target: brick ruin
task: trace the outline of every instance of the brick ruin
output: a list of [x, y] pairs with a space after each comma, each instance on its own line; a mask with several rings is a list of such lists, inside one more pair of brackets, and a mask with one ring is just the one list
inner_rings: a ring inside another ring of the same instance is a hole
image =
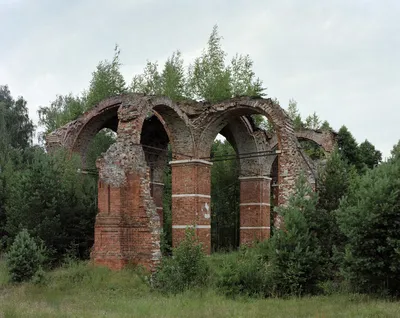
[[[214, 104], [194, 101], [174, 102], [165, 97], [146, 96], [137, 94], [128, 94], [106, 99], [76, 120], [47, 135], [46, 144], [48, 151], [62, 147], [80, 155], [84, 167], [89, 143], [101, 129], [108, 128], [118, 133], [116, 141], [97, 161], [99, 177], [98, 186], [98, 212], [95, 224], [95, 241], [91, 255], [94, 263], [107, 266], [113, 269], [119, 269], [129, 263], [140, 264], [151, 270], [160, 260], [160, 232], [162, 220], [163, 172], [166, 165], [170, 163], [172, 172], [172, 237], [174, 247], [183, 239], [186, 227], [193, 227], [206, 252], [210, 254], [211, 244], [211, 163], [210, 154], [212, 144], [218, 134], [222, 134], [231, 144], [239, 156], [240, 178], [240, 244], [250, 244], [255, 240], [267, 239], [270, 235], [270, 218], [271, 202], [275, 205], [284, 205], [294, 188], [294, 183], [300, 171], [306, 171], [311, 183], [315, 183], [315, 165], [301, 149], [298, 139], [313, 140], [328, 153], [334, 148], [334, 136], [333, 132], [305, 130], [296, 133], [287, 114], [274, 100], [259, 98], [237, 98]], [[271, 134], [255, 126], [251, 118], [252, 113], [264, 115], [273, 125], [275, 133]], [[168, 143], [172, 149], [172, 160], [168, 161], [167, 155]]]

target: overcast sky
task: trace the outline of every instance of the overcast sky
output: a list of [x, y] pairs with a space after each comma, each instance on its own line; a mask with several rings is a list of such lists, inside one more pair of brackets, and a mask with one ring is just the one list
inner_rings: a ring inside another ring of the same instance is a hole
[[232, 0], [157, 0], [0, 0], [0, 85], [8, 84], [13, 96], [21, 95], [27, 100], [31, 117], [37, 123], [37, 108], [55, 99], [56, 94], [78, 93], [88, 87], [92, 72], [100, 60], [112, 59], [114, 46], [117, 42], [121, 49], [122, 71], [128, 84], [135, 73], [141, 72], [146, 60], [163, 62], [174, 50], [181, 50], [187, 63], [199, 54], [206, 42], [214, 24], [218, 24], [224, 48], [231, 55], [238, 53], [249, 54], [253, 58], [255, 74], [262, 79], [270, 97], [276, 97], [285, 108], [291, 98], [295, 99], [303, 117], [315, 111], [323, 119], [327, 119], [336, 131], [344, 123], [360, 143], [368, 138], [387, 157], [391, 148], [400, 138], [400, 104], [394, 93], [400, 89], [400, 0], [394, 0]]

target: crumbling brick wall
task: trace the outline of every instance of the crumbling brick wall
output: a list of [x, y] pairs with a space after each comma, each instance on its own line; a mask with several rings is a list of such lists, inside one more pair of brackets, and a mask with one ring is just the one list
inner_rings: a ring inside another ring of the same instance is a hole
[[[194, 227], [197, 235], [204, 244], [206, 252], [210, 252], [211, 240], [211, 198], [210, 187], [211, 167], [210, 150], [217, 133], [222, 133], [233, 146], [240, 157], [240, 228], [241, 244], [249, 244], [253, 241], [268, 238], [270, 232], [271, 170], [274, 156], [271, 136], [253, 126], [247, 116], [253, 114], [264, 114], [275, 127], [277, 148], [277, 204], [285, 204], [294, 187], [295, 180], [300, 171], [305, 168], [304, 159], [299, 149], [297, 138], [290, 120], [284, 110], [275, 102], [270, 99], [238, 98], [215, 104], [191, 101], [176, 103], [168, 98], [129, 94], [107, 99], [75, 121], [68, 124], [49, 135], [46, 140], [49, 150], [59, 147], [64, 147], [80, 154], [84, 161], [87, 145], [99, 130], [105, 127], [117, 130], [117, 140], [97, 162], [99, 174], [98, 213], [95, 226], [95, 242], [92, 253], [92, 258], [96, 264], [103, 264], [115, 269], [121, 268], [130, 262], [143, 265], [151, 270], [158, 263], [160, 256], [160, 233], [162, 214], [162, 171], [166, 164], [166, 150], [169, 142], [172, 149], [171, 167], [172, 171], [172, 223], [173, 245], [177, 245], [182, 238], [186, 227]], [[266, 156], [242, 156], [250, 153], [262, 153]], [[324, 138], [320, 138], [324, 144], [329, 143]]]

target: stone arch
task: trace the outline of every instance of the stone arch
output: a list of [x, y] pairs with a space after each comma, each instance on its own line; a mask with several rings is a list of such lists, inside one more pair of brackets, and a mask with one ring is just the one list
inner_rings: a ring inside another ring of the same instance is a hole
[[[328, 130], [318, 130], [306, 129], [302, 129], [294, 132], [298, 140], [307, 140], [312, 141], [324, 149], [325, 152], [328, 153], [332, 152], [336, 143], [336, 136], [335, 132]], [[271, 148], [276, 148], [278, 143], [277, 136], [273, 135], [269, 143]]]
[[268, 156], [258, 156], [257, 152], [270, 151], [266, 136], [262, 130], [255, 130], [246, 116], [229, 118], [227, 125], [220, 132], [235, 148], [237, 155], [245, 157], [239, 159], [240, 171], [239, 181], [240, 183], [240, 203], [239, 207], [240, 213], [240, 219], [239, 240], [241, 245], [251, 244], [255, 241], [260, 241], [270, 236], [270, 179], [266, 172], [266, 168], [268, 165]]
[[119, 96], [106, 99], [101, 102], [92, 109], [84, 114], [82, 117], [77, 120], [77, 129], [75, 129], [75, 133], [71, 133], [67, 144], [70, 144], [70, 149], [81, 156], [82, 164], [85, 168], [86, 162], [86, 153], [90, 142], [99, 131], [104, 128], [108, 128], [116, 132], [118, 128], [118, 109], [124, 101], [126, 97], [124, 96]]
[[[95, 240], [95, 246], [92, 256], [98, 264], [108, 263], [106, 251], [114, 249], [118, 255], [118, 263], [112, 267], [119, 268], [131, 260], [151, 268], [157, 263], [160, 256], [160, 215], [157, 211], [161, 203], [160, 196], [155, 197], [155, 191], [159, 194], [162, 190], [154, 188], [156, 183], [147, 159], [151, 152], [155, 154], [154, 161], [159, 160], [162, 165], [164, 159], [161, 155], [169, 140], [178, 161], [183, 157], [193, 155], [194, 144], [188, 118], [169, 98], [138, 95], [129, 95], [118, 108], [118, 116], [119, 122], [117, 140], [97, 162], [99, 171], [99, 200], [106, 198], [105, 202], [99, 202], [100, 211], [96, 219], [96, 233], [100, 236], [111, 236], [106, 230], [113, 226], [114, 222], [119, 222], [117, 243], [121, 244], [116, 247], [112, 245], [112, 240]], [[147, 151], [146, 146], [153, 147], [152, 151]]]
[[[160, 257], [159, 239], [160, 235], [160, 219], [151, 186], [152, 179], [145, 149], [142, 145], [157, 145], [157, 131], [165, 131], [158, 149], [163, 148], [168, 140], [172, 146], [173, 156], [171, 163], [172, 175], [173, 242], [174, 246], [183, 238], [186, 227], [194, 227], [199, 240], [203, 242], [206, 252], [209, 251], [210, 233], [210, 170], [212, 163], [208, 160], [212, 143], [218, 133], [222, 131], [234, 146], [239, 153], [256, 152], [272, 149], [267, 141], [271, 138], [263, 131], [252, 126], [244, 116], [255, 114], [264, 114], [273, 125], [277, 133], [276, 142], [278, 150], [278, 205], [286, 204], [288, 197], [294, 189], [294, 184], [298, 174], [304, 167], [304, 161], [291, 121], [283, 109], [271, 99], [236, 98], [216, 104], [189, 102], [174, 103], [169, 98], [132, 94], [128, 94], [107, 99], [75, 121], [71, 122], [49, 136], [49, 147], [60, 145], [77, 152], [84, 153], [86, 142], [103, 127], [115, 127], [116, 114], [118, 119], [117, 140], [97, 162], [99, 173], [99, 212], [96, 218], [95, 233], [95, 243], [92, 256], [96, 264], [103, 264], [113, 268], [120, 268], [132, 261], [153, 269]], [[260, 223], [241, 224], [244, 230], [259, 230], [260, 238], [267, 237], [266, 211], [257, 214], [255, 210], [269, 205], [269, 191], [265, 191], [270, 181], [270, 160], [261, 157], [257, 159], [244, 157], [241, 161], [241, 180], [247, 193], [241, 201], [249, 221], [253, 219]], [[255, 237], [254, 232], [241, 242], [250, 243]], [[147, 137], [143, 137], [148, 128], [150, 133]], [[152, 128], [156, 134], [152, 137]]]
[[280, 186], [279, 197], [279, 204], [285, 204], [294, 187], [298, 172], [302, 169], [301, 162], [301, 156], [299, 152], [298, 142], [295, 136], [293, 127], [291, 121], [284, 110], [276, 103], [270, 99], [265, 99], [239, 98], [211, 105], [195, 121], [196, 126], [203, 127], [198, 133], [199, 154], [205, 154], [209, 151], [211, 142], [219, 131], [225, 126], [229, 118], [253, 114], [261, 114], [267, 117], [270, 122], [272, 123], [277, 134], [278, 148], [279, 152], [279, 182]]
[[[219, 133], [226, 138], [236, 151], [239, 157], [240, 175], [245, 176], [258, 175], [263, 174], [266, 167], [266, 161], [264, 157], [260, 157], [246, 158], [246, 157], [261, 151], [266, 151], [270, 150], [265, 138], [261, 131], [255, 131], [252, 126], [248, 118], [244, 116], [239, 117], [234, 117], [229, 119], [227, 124]], [[241, 154], [245, 156], [245, 158], [240, 158]]]

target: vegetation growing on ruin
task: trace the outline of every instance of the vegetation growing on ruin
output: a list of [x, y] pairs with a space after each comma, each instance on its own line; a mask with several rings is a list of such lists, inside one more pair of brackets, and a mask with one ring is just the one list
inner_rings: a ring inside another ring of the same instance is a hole
[[[169, 167], [165, 169], [164, 224], [162, 247], [165, 258], [152, 278], [137, 269], [128, 269], [115, 273], [103, 268], [93, 268], [87, 261], [94, 238], [93, 230], [97, 206], [97, 175], [93, 172], [96, 158], [114, 142], [115, 136], [106, 130], [100, 132], [92, 142], [88, 151], [89, 174], [79, 174], [79, 160], [62, 152], [49, 156], [41, 145], [31, 144], [35, 128], [27, 113], [27, 103], [22, 97], [14, 98], [7, 86], [0, 86], [0, 252], [4, 254], [0, 264], [0, 307], [4, 316], [61, 316], [65, 315], [94, 316], [104, 315], [167, 316], [261, 316], [266, 312], [275, 317], [342, 316], [354, 317], [375, 316], [396, 317], [399, 303], [382, 300], [400, 295], [400, 157], [399, 144], [394, 147], [390, 158], [382, 163], [382, 155], [367, 139], [359, 145], [346, 126], [339, 128], [337, 148], [328, 158], [315, 144], [303, 143], [303, 148], [313, 159], [324, 159], [324, 167], [319, 172], [318, 193], [311, 192], [303, 178], [298, 179], [297, 190], [287, 206], [276, 211], [285, 218], [285, 229], [275, 231], [271, 239], [252, 248], [238, 248], [238, 167], [236, 161], [220, 161], [212, 167], [212, 242], [214, 251], [232, 251], [205, 257], [193, 237], [189, 236], [183, 245], [171, 252], [171, 173]], [[118, 46], [111, 61], [105, 60], [98, 64], [87, 91], [78, 95], [57, 96], [53, 102], [39, 109], [40, 124], [47, 133], [77, 118], [104, 98], [127, 92], [166, 95], [177, 101], [189, 98], [217, 101], [236, 96], [261, 96], [266, 93], [262, 83], [254, 74], [252, 59], [247, 55], [236, 55], [227, 63], [218, 30], [215, 26], [202, 54], [186, 68], [180, 52], [174, 52], [160, 70], [157, 62], [148, 62], [142, 74], [135, 75], [128, 86], [120, 71], [120, 55]], [[303, 119], [293, 99], [286, 110], [296, 129], [331, 129], [329, 123], [320, 119], [315, 113]], [[211, 155], [233, 155], [235, 149], [226, 141], [215, 140]], [[274, 130], [264, 118], [254, 117], [254, 122], [270, 131]], [[10, 278], [16, 281], [34, 279], [20, 285], [10, 284]], [[300, 299], [282, 300], [274, 297], [304, 296]], [[41, 256], [28, 256], [40, 247]], [[26, 265], [32, 270], [18, 271]]]

